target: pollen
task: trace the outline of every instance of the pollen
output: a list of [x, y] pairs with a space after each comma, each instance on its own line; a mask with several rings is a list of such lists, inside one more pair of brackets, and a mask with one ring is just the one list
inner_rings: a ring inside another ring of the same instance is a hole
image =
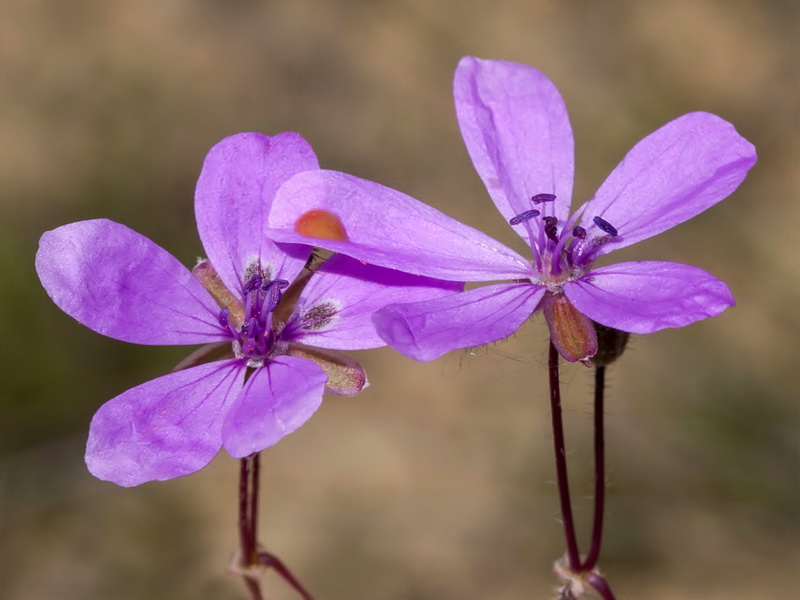
[[313, 209], [306, 212], [299, 217], [295, 223], [294, 228], [295, 232], [308, 237], [337, 241], [348, 241], [348, 236], [345, 228], [338, 216], [328, 211], [321, 209]]

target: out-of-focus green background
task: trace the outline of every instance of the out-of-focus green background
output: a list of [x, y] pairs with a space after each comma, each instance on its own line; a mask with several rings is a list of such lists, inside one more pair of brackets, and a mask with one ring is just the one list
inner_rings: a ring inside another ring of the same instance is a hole
[[[513, 60], [537, 66], [557, 83], [570, 110], [577, 150], [576, 204], [588, 198], [635, 141], [684, 112], [704, 109], [728, 119], [757, 147], [760, 161], [735, 195], [689, 223], [619, 253], [613, 258], [672, 260], [699, 265], [728, 282], [739, 304], [718, 318], [634, 340], [623, 360], [611, 370], [608, 409], [609, 497], [603, 567], [620, 599], [786, 599], [796, 597], [799, 536], [798, 365], [798, 163], [798, 8], [789, 0], [486, 1], [431, 0], [115, 1], [5, 0], [0, 6], [0, 487], [0, 597], [12, 600], [163, 600], [244, 598], [241, 582], [224, 571], [236, 545], [236, 463], [223, 453], [203, 473], [126, 490], [91, 478], [81, 459], [88, 423], [97, 406], [128, 388], [164, 373], [187, 353], [187, 349], [139, 347], [100, 337], [63, 315], [40, 288], [32, 265], [40, 233], [68, 222], [103, 216], [127, 224], [168, 249], [190, 266], [202, 251], [193, 224], [193, 187], [207, 149], [223, 137], [240, 131], [299, 131], [312, 143], [323, 164], [398, 188], [512, 245], [520, 244], [493, 208], [463, 148], [452, 107], [451, 74], [462, 55]], [[550, 565], [564, 552], [553, 469], [545, 370], [547, 330], [537, 318], [506, 342], [421, 365], [385, 349], [359, 354], [373, 385], [356, 399], [329, 397], [308, 425], [263, 454], [262, 541], [289, 564], [321, 600], [444, 600], [549, 598], [555, 582]], [[587, 548], [591, 486], [590, 371], [574, 365], [564, 369], [569, 460], [583, 546]], [[273, 574], [265, 580], [269, 600], [294, 598]]]

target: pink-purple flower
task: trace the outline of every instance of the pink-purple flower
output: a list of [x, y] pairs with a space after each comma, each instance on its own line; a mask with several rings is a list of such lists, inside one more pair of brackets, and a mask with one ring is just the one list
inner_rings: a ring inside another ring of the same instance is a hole
[[[363, 367], [340, 351], [384, 346], [372, 323], [372, 314], [387, 304], [434, 298], [463, 289], [463, 284], [439, 281], [372, 266], [344, 256], [334, 256], [312, 273], [305, 267], [313, 249], [306, 245], [276, 244], [266, 236], [268, 212], [279, 186], [295, 174], [319, 169], [314, 152], [298, 134], [286, 133], [271, 137], [250, 133], [227, 137], [209, 152], [197, 185], [195, 209], [200, 237], [208, 257], [191, 271], [158, 245], [123, 225], [103, 219], [73, 223], [42, 234], [35, 265], [44, 288], [59, 307], [81, 323], [102, 334], [127, 342], [155, 345], [208, 344], [208, 352], [195, 355], [185, 368], [130, 389], [102, 406], [92, 420], [86, 454], [88, 469], [97, 477], [127, 486], [189, 474], [206, 466], [223, 446], [235, 458], [265, 449], [302, 425], [319, 406], [324, 391], [353, 396], [367, 384]], [[228, 356], [200, 364], [216, 349]]]
[[508, 337], [536, 311], [544, 312], [554, 342], [567, 361], [587, 360], [597, 348], [592, 321], [627, 332], [648, 333], [717, 315], [735, 302], [726, 284], [699, 268], [670, 262], [628, 262], [595, 268], [597, 258], [662, 232], [698, 214], [733, 193], [756, 161], [755, 148], [725, 120], [705, 112], [689, 113], [665, 125], [636, 144], [590, 199], [570, 215], [574, 165], [573, 137], [565, 105], [555, 85], [535, 68], [519, 64], [465, 57], [456, 70], [454, 88], [457, 117], [469, 154], [497, 209], [531, 248], [529, 258], [397, 191], [341, 173], [321, 170], [303, 173], [291, 178], [278, 192], [269, 221], [275, 238], [289, 243], [309, 239], [294, 229], [298, 217], [315, 208], [336, 214], [348, 229], [348, 240], [316, 242], [324, 247], [378, 265], [454, 281], [498, 282], [435, 299], [387, 306], [374, 315], [378, 332], [392, 347], [417, 360], [430, 360], [454, 349], [483, 344]]

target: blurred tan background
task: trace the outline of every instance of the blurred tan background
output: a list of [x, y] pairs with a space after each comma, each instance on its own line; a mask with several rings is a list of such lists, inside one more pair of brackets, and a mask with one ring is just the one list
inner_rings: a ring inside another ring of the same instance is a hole
[[[324, 167], [343, 170], [398, 188], [512, 245], [518, 242], [492, 206], [463, 148], [452, 109], [451, 74], [462, 55], [513, 60], [537, 66], [557, 83], [570, 110], [578, 150], [575, 205], [586, 200], [635, 141], [684, 112], [703, 109], [721, 115], [756, 145], [761, 160], [737, 193], [701, 217], [611, 258], [673, 260], [701, 266], [728, 282], [739, 304], [717, 319], [637, 339], [610, 375], [607, 430], [610, 487], [603, 567], [620, 599], [795, 599], [800, 561], [798, 410], [798, 226], [798, 8], [791, 0], [486, 1], [429, 0], [117, 1], [4, 0], [0, 6], [0, 510], [0, 597], [12, 600], [168, 600], [245, 598], [240, 580], [224, 571], [236, 545], [236, 463], [223, 453], [203, 473], [126, 490], [91, 478], [82, 455], [89, 421], [97, 406], [126, 389], [162, 374], [186, 354], [187, 349], [138, 347], [100, 337], [64, 316], [43, 293], [32, 267], [40, 232], [68, 222], [102, 216], [127, 224], [168, 249], [190, 266], [201, 251], [193, 223], [193, 187], [207, 149], [223, 137], [240, 131], [299, 131], [312, 143]], [[292, 567], [320, 600], [508, 600], [549, 598], [554, 584], [550, 564], [564, 552], [553, 469], [545, 370], [547, 330], [537, 318], [509, 341], [421, 365], [385, 349], [360, 354], [373, 385], [356, 399], [329, 397], [309, 424], [264, 454], [261, 540]], [[591, 484], [590, 371], [568, 366], [563, 372], [570, 467], [583, 548], [588, 548]], [[273, 574], [266, 581], [268, 600], [295, 598]]]

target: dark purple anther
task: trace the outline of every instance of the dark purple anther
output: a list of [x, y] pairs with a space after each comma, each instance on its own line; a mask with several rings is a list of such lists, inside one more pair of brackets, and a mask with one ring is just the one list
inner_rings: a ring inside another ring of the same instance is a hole
[[531, 197], [531, 201], [535, 204], [537, 204], [554, 201], [556, 199], [556, 195], [547, 193], [540, 193]]
[[576, 238], [581, 239], [585, 239], [587, 235], [587, 234], [586, 230], [582, 227], [580, 226], [576, 226], [573, 230], [572, 235]]
[[225, 329], [229, 329], [229, 322], [228, 318], [229, 312], [229, 308], [226, 307], [221, 310], [218, 316], [218, 320], [221, 326]]
[[281, 290], [285, 289], [289, 285], [288, 281], [279, 279], [267, 282], [263, 287], [263, 289], [266, 295], [263, 306], [263, 310], [267, 312], [271, 312], [275, 310], [281, 299]]
[[551, 216], [542, 217], [545, 223], [544, 231], [548, 239], [554, 242], [558, 243], [558, 235], [557, 228], [558, 218]]
[[594, 224], [603, 231], [614, 237], [618, 236], [618, 232], [616, 228], [606, 221], [599, 216], [595, 216], [593, 219]]
[[263, 278], [260, 274], [256, 274], [251, 277], [244, 286], [243, 291], [245, 295], [250, 293], [261, 286]]
[[517, 225], [521, 223], [529, 220], [541, 214], [537, 209], [531, 209], [520, 214], [510, 219], [509, 223], [512, 225]]

